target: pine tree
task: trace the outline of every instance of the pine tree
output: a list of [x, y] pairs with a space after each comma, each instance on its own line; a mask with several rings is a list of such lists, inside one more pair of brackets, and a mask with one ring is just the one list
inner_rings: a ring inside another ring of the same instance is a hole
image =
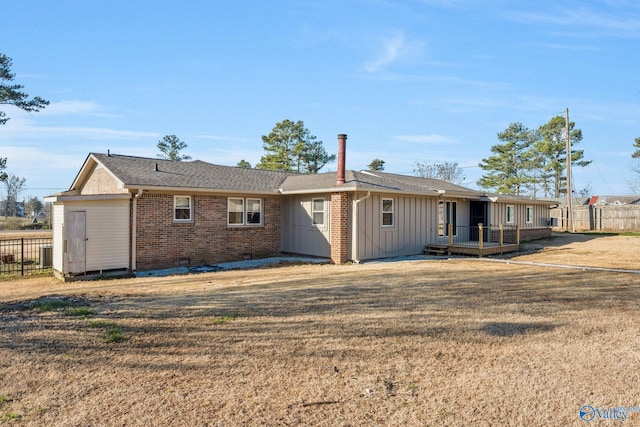
[[368, 165], [369, 170], [374, 171], [383, 171], [384, 169], [385, 161], [380, 159], [376, 158]]
[[477, 181], [482, 188], [493, 189], [498, 193], [520, 195], [527, 187], [536, 183], [536, 177], [531, 173], [536, 160], [534, 153], [531, 149], [536, 138], [535, 134], [521, 123], [516, 122], [510, 124], [505, 131], [498, 133], [498, 140], [505, 142], [491, 147], [492, 156], [483, 159], [479, 166], [488, 173], [484, 175]]
[[156, 144], [160, 152], [157, 157], [164, 159], [177, 161], [190, 160], [192, 156], [186, 155], [181, 155], [180, 151], [187, 147], [187, 144], [179, 139], [176, 135], [167, 135]]
[[302, 121], [295, 122], [287, 119], [277, 123], [270, 133], [262, 136], [263, 148], [267, 153], [261, 157], [260, 163], [255, 168], [262, 169], [300, 172], [313, 174], [318, 172], [326, 164], [335, 160], [335, 154], [329, 155], [324, 148], [322, 141], [317, 141], [315, 136], [311, 134]]
[[635, 151], [632, 155], [631, 157], [634, 158], [640, 158], [640, 137], [636, 137], [633, 145], [636, 150]]
[[[553, 186], [553, 197], [560, 197], [560, 194], [566, 193], [566, 181], [565, 177], [566, 163], [566, 119], [561, 116], [555, 116], [547, 123], [538, 128], [539, 138], [535, 145], [535, 149], [543, 166], [542, 172], [544, 172]], [[569, 122], [569, 130], [571, 146], [571, 156], [572, 166], [584, 167], [590, 164], [591, 161], [584, 160], [584, 154], [583, 150], [577, 150], [572, 148], [583, 140], [581, 129], [575, 129], [575, 122]]]

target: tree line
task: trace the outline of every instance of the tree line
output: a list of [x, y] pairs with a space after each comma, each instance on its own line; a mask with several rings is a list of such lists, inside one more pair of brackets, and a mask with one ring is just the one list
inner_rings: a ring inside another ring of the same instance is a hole
[[[479, 187], [499, 193], [517, 195], [527, 194], [535, 196], [540, 193], [545, 197], [560, 197], [566, 194], [566, 182], [564, 172], [566, 165], [566, 123], [563, 117], [555, 116], [549, 122], [531, 130], [519, 122], [511, 123], [504, 131], [497, 133], [498, 144], [493, 145], [490, 150], [492, 154], [480, 162], [479, 167], [486, 172], [478, 181]], [[268, 135], [262, 135], [262, 145], [265, 153], [254, 168], [313, 174], [317, 173], [327, 164], [335, 161], [337, 155], [327, 153], [322, 143], [305, 127], [304, 122], [285, 119], [277, 123]], [[462, 183], [466, 177], [458, 162], [438, 161], [414, 161], [413, 174], [421, 177], [437, 179], [457, 184]], [[160, 152], [159, 157], [172, 160], [187, 160], [192, 157], [180, 154], [187, 145], [174, 135], [166, 135], [157, 145]], [[592, 162], [585, 159], [583, 150], [572, 148], [582, 141], [582, 131], [575, 128], [575, 123], [571, 121], [568, 125], [570, 141], [572, 166], [584, 167]], [[373, 171], [383, 171], [386, 163], [383, 159], [375, 158], [367, 167]], [[245, 159], [238, 161], [237, 167], [253, 168]], [[640, 158], [640, 143], [637, 139], [637, 157]]]

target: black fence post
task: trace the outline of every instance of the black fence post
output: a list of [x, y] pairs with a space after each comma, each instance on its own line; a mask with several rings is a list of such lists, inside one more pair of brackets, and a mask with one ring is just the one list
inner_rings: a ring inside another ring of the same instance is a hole
[[24, 238], [21, 238], [21, 275], [24, 276]]

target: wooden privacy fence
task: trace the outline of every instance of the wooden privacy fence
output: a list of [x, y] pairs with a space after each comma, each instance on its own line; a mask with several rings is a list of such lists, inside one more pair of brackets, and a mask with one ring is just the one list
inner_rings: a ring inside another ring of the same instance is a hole
[[[617, 232], [626, 231], [640, 231], [640, 205], [607, 205], [603, 206], [573, 206], [573, 222], [575, 230], [580, 231], [586, 230], [603, 231], [613, 231]], [[567, 207], [563, 206], [552, 210], [551, 217], [559, 218], [557, 222], [557, 228], [566, 229], [568, 213]]]
[[52, 238], [19, 238], [13, 239], [0, 240], [0, 275], [24, 275], [40, 273], [48, 270], [52, 271], [53, 251], [53, 245]]

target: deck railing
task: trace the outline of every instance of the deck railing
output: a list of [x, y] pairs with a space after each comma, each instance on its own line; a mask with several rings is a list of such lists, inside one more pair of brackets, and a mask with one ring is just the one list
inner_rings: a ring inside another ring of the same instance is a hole
[[491, 225], [487, 226], [480, 224], [477, 226], [455, 226], [455, 234], [453, 224], [448, 224], [448, 246], [465, 246], [481, 248], [486, 244], [502, 246], [514, 244], [519, 245], [520, 241], [520, 228], [518, 225], [514, 226], [505, 226], [501, 225], [495, 226]]

